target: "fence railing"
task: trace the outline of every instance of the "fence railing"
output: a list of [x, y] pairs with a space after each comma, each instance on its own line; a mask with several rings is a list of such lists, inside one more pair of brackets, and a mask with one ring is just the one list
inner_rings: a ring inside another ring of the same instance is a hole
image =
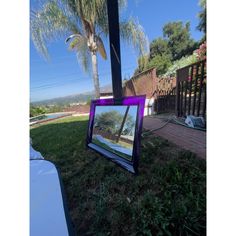
[[175, 106], [176, 88], [175, 90], [176, 84], [176, 78], [174, 77], [160, 77], [162, 78], [158, 78], [157, 89], [157, 94], [154, 106], [154, 111], [157, 113], [174, 112], [175, 110]]
[[157, 95], [156, 104], [153, 106], [155, 107], [154, 111], [156, 111], [158, 113], [170, 112], [174, 112], [175, 111], [176, 95], [176, 88], [174, 88], [170, 91], [164, 91], [160, 92], [158, 96]]
[[206, 60], [201, 61], [177, 70], [176, 93], [176, 105], [175, 110], [177, 116], [193, 115], [206, 117]]

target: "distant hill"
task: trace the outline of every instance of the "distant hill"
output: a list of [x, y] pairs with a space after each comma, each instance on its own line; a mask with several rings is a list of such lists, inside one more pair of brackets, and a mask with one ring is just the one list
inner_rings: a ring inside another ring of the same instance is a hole
[[[34, 106], [40, 106], [45, 105], [43, 106], [50, 105], [62, 105], [62, 106], [71, 104], [72, 103], [82, 103], [95, 98], [95, 94], [94, 91], [90, 91], [85, 93], [70, 95], [68, 96], [55, 98], [41, 101], [35, 102], [31, 102], [31, 105]], [[101, 92], [110, 92], [112, 91], [112, 87], [109, 83], [109, 85], [106, 85], [100, 88]]]
[[93, 99], [95, 97], [93, 93], [87, 93], [85, 94], [79, 94], [71, 95], [63, 97], [56, 98], [40, 101], [36, 102], [32, 102], [31, 105], [35, 106], [46, 105], [68, 105], [72, 103], [80, 103], [87, 102], [89, 100]]
[[103, 93], [107, 93], [112, 92], [112, 86], [113, 85], [109, 84], [107, 85], [106, 85], [100, 88], [100, 92]]

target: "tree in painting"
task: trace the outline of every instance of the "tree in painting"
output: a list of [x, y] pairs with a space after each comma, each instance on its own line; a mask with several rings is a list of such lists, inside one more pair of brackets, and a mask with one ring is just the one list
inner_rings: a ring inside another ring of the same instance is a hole
[[[124, 118], [124, 115], [119, 112], [115, 110], [111, 110], [113, 111], [106, 112], [102, 112], [102, 113], [95, 116], [95, 118], [94, 127], [106, 132], [113, 134], [113, 135], [118, 134], [119, 131], [121, 127], [122, 122]], [[126, 118], [125, 123], [122, 134], [127, 135], [132, 135], [134, 126], [135, 126], [135, 122], [132, 116], [128, 114]]]

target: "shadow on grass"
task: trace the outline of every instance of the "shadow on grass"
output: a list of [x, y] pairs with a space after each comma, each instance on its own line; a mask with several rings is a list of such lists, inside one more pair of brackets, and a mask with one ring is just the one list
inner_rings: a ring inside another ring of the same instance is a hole
[[46, 124], [30, 130], [33, 141], [33, 147], [42, 153], [45, 158], [55, 163], [61, 172], [62, 177], [67, 196], [70, 213], [76, 230], [79, 235], [158, 235], [206, 235], [206, 164], [204, 160], [199, 160], [192, 153], [181, 150], [167, 141], [159, 138], [148, 136], [142, 139], [142, 150], [140, 160], [139, 176], [134, 176], [96, 153], [85, 148], [85, 143], [87, 128], [87, 120], [75, 118]]

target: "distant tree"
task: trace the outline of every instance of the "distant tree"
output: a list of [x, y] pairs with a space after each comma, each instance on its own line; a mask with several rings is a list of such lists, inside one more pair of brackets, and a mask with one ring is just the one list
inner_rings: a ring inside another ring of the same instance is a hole
[[30, 117], [38, 116], [39, 115], [47, 113], [46, 112], [46, 111], [45, 107], [39, 106], [30, 106]]
[[156, 67], [157, 76], [158, 75], [160, 75], [166, 73], [166, 72], [170, 65], [171, 67], [171, 60], [169, 55], [163, 54], [164, 55], [157, 54], [156, 56], [149, 61], [146, 67], [146, 69], [153, 68], [151, 67]]
[[171, 65], [171, 60], [172, 58], [171, 51], [169, 48], [168, 42], [167, 40], [160, 37], [151, 42], [150, 47], [150, 54], [148, 62], [146, 66], [146, 69], [148, 69], [155, 66], [157, 70], [156, 70], [158, 75], [165, 73], [170, 65]]
[[145, 70], [149, 59], [149, 55], [142, 55], [144, 56], [140, 56], [138, 59], [138, 67], [136, 71], [135, 70], [135, 75], [139, 74], [140, 73]]
[[[95, 116], [95, 119], [94, 126], [101, 129], [102, 130], [108, 132], [112, 134], [117, 134], [121, 126], [122, 121], [124, 117], [122, 114], [115, 110], [108, 112], [103, 112], [100, 114]], [[135, 124], [133, 120], [132, 116], [128, 115], [126, 119], [125, 125], [124, 128], [126, 133], [131, 132]]]
[[160, 37], [156, 39], [151, 42], [150, 47], [150, 59], [153, 59], [155, 56], [160, 55], [160, 56], [165, 55], [169, 55], [171, 58], [171, 52], [168, 46], [168, 41]]
[[206, 0], [201, 0], [199, 1], [199, 5], [200, 5], [202, 9], [199, 13], [198, 15], [199, 19], [199, 25], [198, 23], [197, 29], [205, 33], [206, 35], [206, 23], [207, 25], [206, 20]]
[[86, 102], [86, 105], [90, 105], [91, 103], [91, 99], [93, 98], [89, 97]]
[[[87, 72], [90, 68], [90, 64], [92, 64], [93, 78], [95, 92], [97, 99], [100, 95], [100, 90], [98, 72], [97, 52], [105, 59], [107, 58], [105, 47], [102, 40], [108, 36], [108, 22], [106, 0], [45, 0], [42, 6], [36, 11], [31, 10], [31, 33], [33, 42], [36, 48], [41, 54], [47, 58], [48, 56], [47, 43], [60, 39], [66, 39], [66, 43], [70, 41], [69, 48], [75, 51], [79, 62]], [[142, 55], [146, 50], [147, 44], [147, 40], [142, 28], [132, 17], [128, 20], [120, 20], [120, 32], [121, 38], [135, 47]], [[124, 9], [126, 5], [126, 0], [119, 0], [120, 9]]]
[[103, 112], [100, 114], [95, 116], [95, 121], [94, 126], [97, 127], [98, 127], [104, 131], [114, 134], [115, 134], [118, 129], [119, 129], [122, 119], [122, 115], [118, 112], [114, 110], [114, 111], [107, 112]]
[[49, 113], [62, 112], [65, 106], [66, 105], [58, 104], [53, 106], [52, 106], [47, 109], [47, 113]]
[[164, 25], [163, 29], [163, 33], [164, 39], [166, 39], [168, 43], [168, 48], [171, 52], [172, 61], [178, 60], [182, 57], [187, 55], [191, 55], [198, 45], [190, 36], [190, 24], [188, 21], [185, 25], [180, 21], [178, 22], [171, 22]]
[[163, 74], [164, 77], [175, 76], [176, 76], [176, 71], [179, 69], [194, 63], [197, 62], [197, 56], [195, 52], [194, 54], [193, 54], [189, 56], [185, 56], [180, 59], [173, 62], [172, 63], [172, 64], [168, 69], [165, 74]]
[[190, 36], [190, 24], [189, 22], [184, 25], [182, 21], [176, 22], [170, 22], [164, 25], [163, 30], [163, 36], [153, 40], [150, 45], [150, 54], [145, 56], [139, 57], [138, 62], [138, 67], [133, 74], [136, 75], [150, 68], [155, 67], [158, 75], [165, 74], [168, 70], [168, 69], [175, 61], [179, 60], [184, 57], [191, 55], [198, 47], [199, 43], [194, 41]]
[[30, 117], [33, 117], [37, 115], [34, 107], [30, 107]]

